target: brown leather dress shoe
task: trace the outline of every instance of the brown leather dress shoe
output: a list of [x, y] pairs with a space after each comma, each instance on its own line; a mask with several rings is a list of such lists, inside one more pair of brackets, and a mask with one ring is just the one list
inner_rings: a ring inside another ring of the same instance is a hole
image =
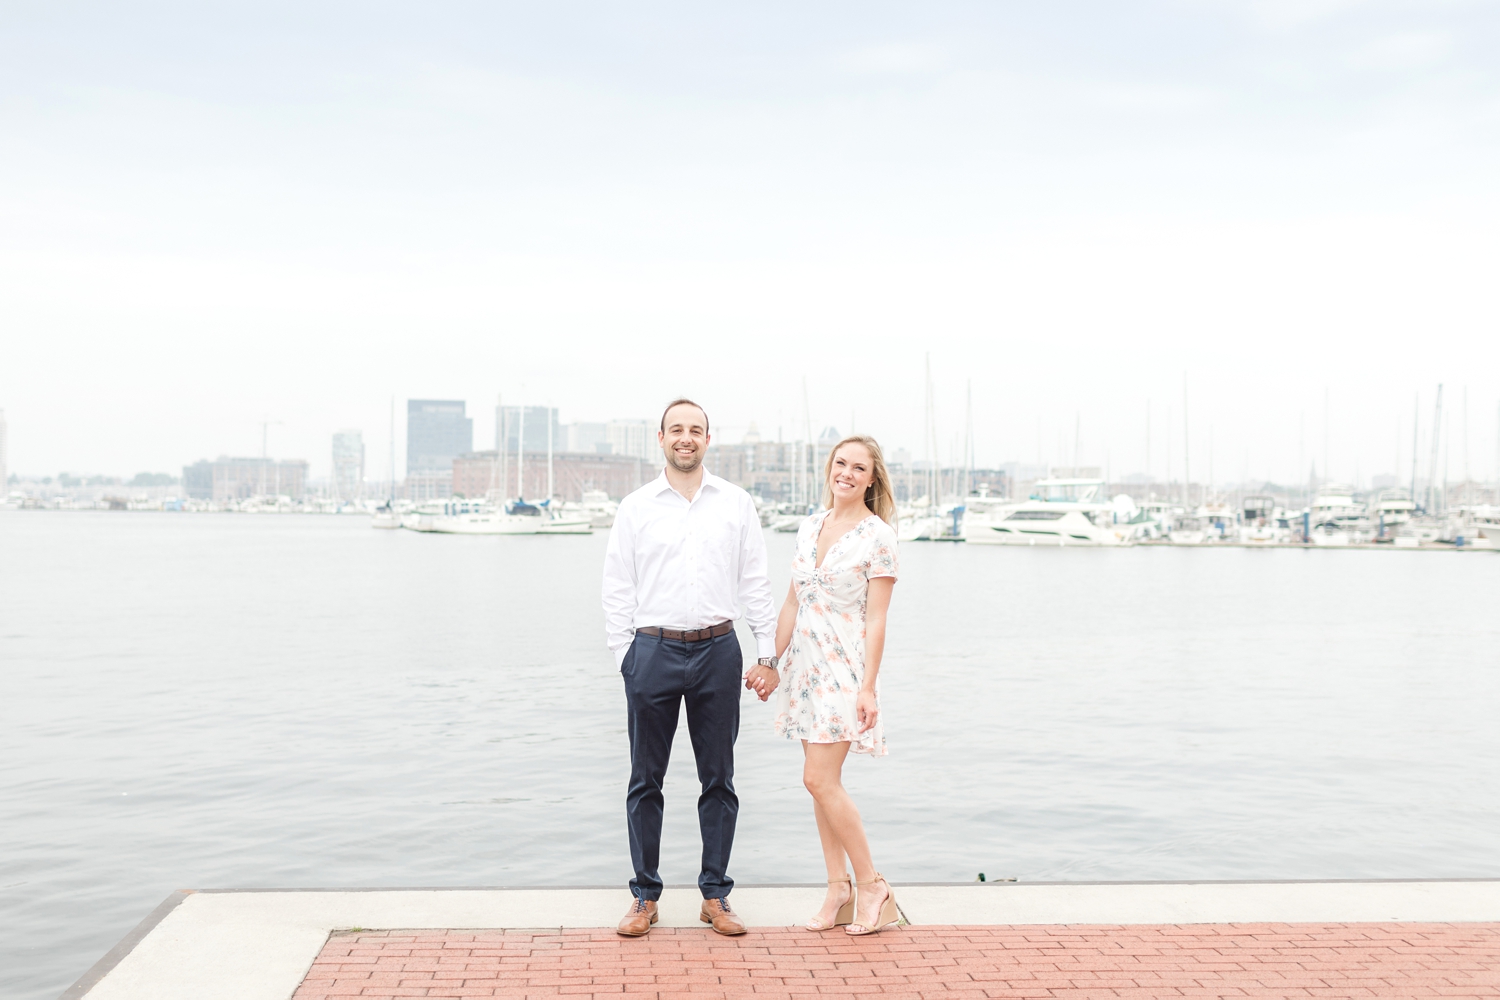
[[617, 924], [617, 933], [627, 936], [645, 936], [659, 919], [658, 906], [656, 901], [636, 898], [630, 910]]
[[704, 899], [700, 912], [700, 921], [711, 924], [716, 932], [727, 935], [737, 935], [746, 933], [746, 925], [730, 908], [726, 898]]

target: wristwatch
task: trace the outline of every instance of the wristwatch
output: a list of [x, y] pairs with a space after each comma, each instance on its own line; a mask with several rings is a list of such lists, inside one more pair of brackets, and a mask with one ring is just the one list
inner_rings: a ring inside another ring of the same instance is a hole
[[774, 656], [769, 657], [760, 657], [757, 661], [758, 666], [767, 667], [776, 670], [779, 657]]

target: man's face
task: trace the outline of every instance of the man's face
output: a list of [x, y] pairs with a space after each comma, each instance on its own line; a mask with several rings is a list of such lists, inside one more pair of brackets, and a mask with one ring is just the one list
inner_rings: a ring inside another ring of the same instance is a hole
[[691, 472], [699, 468], [710, 439], [706, 425], [708, 420], [702, 410], [690, 404], [678, 404], [666, 412], [663, 430], [659, 431], [658, 439], [667, 460], [677, 471]]

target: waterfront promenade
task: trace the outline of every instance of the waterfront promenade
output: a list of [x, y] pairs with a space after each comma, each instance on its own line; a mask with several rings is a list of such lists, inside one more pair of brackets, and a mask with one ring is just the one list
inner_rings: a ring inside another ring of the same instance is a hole
[[663, 895], [661, 924], [645, 939], [622, 939], [609, 928], [629, 899], [620, 888], [267, 891], [186, 891], [174, 894], [65, 995], [66, 1000], [329, 1000], [336, 997], [797, 997], [852, 996], [972, 998], [1007, 997], [1500, 997], [1500, 880], [1441, 881], [896, 885], [908, 924], [865, 939], [796, 928], [821, 897], [821, 886], [754, 886], [737, 889], [732, 899], [752, 930], [740, 938], [722, 938], [698, 923], [696, 889], [676, 886]]

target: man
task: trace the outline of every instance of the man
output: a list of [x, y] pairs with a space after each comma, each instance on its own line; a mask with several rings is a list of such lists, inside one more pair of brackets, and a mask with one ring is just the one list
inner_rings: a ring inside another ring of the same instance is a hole
[[703, 470], [702, 463], [710, 438], [707, 414], [692, 400], [677, 399], [663, 412], [658, 439], [667, 460], [662, 475], [620, 502], [606, 553], [602, 593], [608, 640], [625, 682], [632, 772], [625, 804], [634, 877], [630, 883], [634, 904], [618, 925], [619, 934], [644, 936], [655, 922], [662, 884], [658, 871], [664, 800], [661, 791], [682, 702], [686, 702], [687, 720], [701, 787], [698, 808], [703, 857], [698, 884], [704, 898], [699, 918], [721, 934], [744, 934], [745, 925], [727, 903], [734, 882], [726, 875], [739, 805], [733, 786], [733, 750], [739, 727], [743, 659], [733, 625], [743, 603], [761, 658], [750, 680], [759, 694], [774, 673], [775, 612], [767, 577], [765, 545], [754, 503], [744, 490]]

